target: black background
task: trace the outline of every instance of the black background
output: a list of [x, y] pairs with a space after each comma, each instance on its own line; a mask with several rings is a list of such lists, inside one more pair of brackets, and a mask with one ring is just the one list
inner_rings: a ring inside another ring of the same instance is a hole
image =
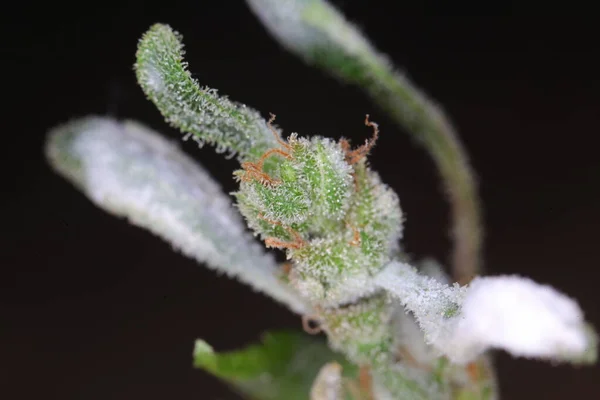
[[[288, 132], [352, 138], [358, 144], [371, 134], [362, 124], [365, 112], [380, 124], [382, 135], [370, 163], [399, 194], [407, 217], [404, 245], [411, 253], [446, 260], [449, 250], [447, 209], [436, 173], [428, 157], [357, 89], [339, 84], [282, 50], [266, 33], [242, 1], [213, 2], [197, 1], [169, 1], [157, 6], [139, 1], [38, 5], [26, 2], [12, 4], [17, 10], [4, 12], [2, 118], [3, 172], [0, 316], [0, 394], [3, 398], [56, 399], [237, 399], [217, 381], [190, 366], [194, 338], [203, 337], [217, 349], [232, 349], [256, 340], [264, 329], [301, 328], [298, 317], [236, 282], [227, 280], [171, 251], [170, 245], [99, 210], [48, 168], [41, 154], [46, 130], [72, 117], [93, 113], [138, 119], [172, 137], [177, 137], [136, 85], [132, 69], [137, 39], [154, 22], [167, 22], [184, 35], [191, 71], [202, 82], [265, 113], [276, 112], [278, 123]], [[334, 2], [369, 34], [372, 40], [448, 111], [462, 136], [480, 178], [487, 229], [484, 265], [490, 274], [519, 273], [553, 285], [577, 299], [591, 321], [600, 327], [598, 284], [598, 227], [600, 223], [600, 163], [596, 146], [600, 123], [599, 63], [596, 59], [598, 30], [595, 20], [542, 17], [532, 7], [531, 16], [513, 16], [510, 2], [494, 12], [504, 17], [440, 17], [458, 14], [458, 5], [444, 6], [434, 2], [391, 8], [385, 0]], [[559, 366], [496, 355], [503, 399], [600, 398], [599, 369]], [[183, 147], [219, 178], [227, 192], [235, 189], [231, 174], [236, 162], [221, 159], [208, 148], [199, 150], [190, 142]]]

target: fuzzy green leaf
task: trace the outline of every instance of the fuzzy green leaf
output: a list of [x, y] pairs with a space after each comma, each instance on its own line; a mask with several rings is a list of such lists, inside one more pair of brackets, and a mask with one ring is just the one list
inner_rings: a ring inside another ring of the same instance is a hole
[[218, 152], [228, 152], [239, 155], [240, 160], [257, 158], [266, 150], [276, 144], [275, 137], [257, 111], [218, 95], [216, 89], [202, 88], [186, 68], [183, 58], [184, 53], [180, 35], [167, 25], [155, 24], [143, 35], [138, 45], [135, 69], [138, 81], [147, 96], [157, 107], [171, 125], [190, 135], [201, 144], [205, 142], [216, 146]]
[[203, 369], [226, 382], [243, 394], [257, 400], [308, 400], [312, 384], [322, 366], [327, 363], [334, 361], [342, 365], [343, 376], [353, 378], [357, 376], [357, 369], [342, 357], [329, 349], [325, 341], [299, 333], [283, 331], [264, 334], [262, 343], [249, 346], [245, 349], [221, 353], [215, 353], [211, 346], [202, 340], [197, 340], [194, 351], [194, 366]]
[[294, 312], [305, 313], [310, 309], [289, 286], [280, 279], [281, 271], [274, 259], [261, 248], [246, 231], [242, 220], [221, 188], [202, 167], [191, 159], [177, 146], [141, 124], [131, 121], [119, 122], [109, 118], [88, 117], [69, 122], [53, 129], [49, 135], [46, 147], [46, 156], [56, 171], [73, 183], [97, 205], [111, 214], [127, 218], [132, 223], [149, 230], [169, 242], [183, 253], [210, 267], [241, 281], [285, 304]]

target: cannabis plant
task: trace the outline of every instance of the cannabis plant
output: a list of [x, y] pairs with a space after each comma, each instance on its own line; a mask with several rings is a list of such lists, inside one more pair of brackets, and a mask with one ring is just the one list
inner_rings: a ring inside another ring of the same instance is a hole
[[[50, 131], [45, 152], [52, 166], [100, 207], [162, 237], [187, 256], [247, 284], [299, 314], [306, 333], [278, 332], [266, 334], [261, 343], [239, 351], [219, 353], [203, 340], [197, 340], [193, 352], [195, 366], [213, 374], [250, 399], [496, 399], [499, 395], [488, 350], [500, 348], [516, 356], [582, 364], [596, 362], [597, 337], [575, 301], [554, 289], [519, 276], [478, 276], [481, 262], [480, 209], [473, 176], [465, 152], [445, 115], [382, 55], [337, 10], [323, 0], [248, 0], [248, 5], [278, 42], [307, 62], [361, 88], [433, 156], [452, 206], [454, 251], [451, 278], [437, 262], [411, 259], [401, 248], [404, 217], [397, 194], [370, 168], [369, 158], [381, 129], [367, 114], [364, 122], [370, 138], [361, 144], [298, 133], [283, 134], [271, 114], [268, 119], [246, 105], [229, 100], [214, 89], [200, 86], [187, 69], [180, 35], [167, 25], [155, 24], [139, 40], [134, 73], [144, 93], [154, 103], [167, 122], [201, 145], [212, 144], [218, 152], [238, 159], [241, 166], [232, 174], [240, 186], [230, 199], [213, 179], [177, 146], [138, 122], [92, 117], [71, 121]], [[280, 265], [265, 247], [284, 251], [288, 261]]]

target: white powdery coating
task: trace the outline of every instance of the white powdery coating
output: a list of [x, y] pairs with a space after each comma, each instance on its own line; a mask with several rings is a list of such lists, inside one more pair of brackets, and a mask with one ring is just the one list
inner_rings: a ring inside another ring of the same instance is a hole
[[110, 213], [128, 218], [131, 223], [147, 229], [166, 240], [184, 254], [230, 276], [235, 276], [241, 281], [285, 304], [297, 313], [306, 313], [308, 308], [292, 289], [278, 279], [279, 269], [273, 258], [264, 252], [246, 231], [241, 219], [232, 206], [230, 200], [221, 190], [219, 186], [201, 167], [182, 152], [178, 147], [142, 125], [131, 121], [121, 123], [108, 118], [90, 117], [56, 128], [49, 136], [46, 151], [49, 160], [56, 170], [71, 181], [97, 205]]
[[450, 286], [443, 284], [432, 278], [421, 275], [411, 266], [402, 262], [393, 261], [380, 273], [375, 278], [375, 283], [401, 302], [407, 310], [412, 312], [424, 333], [426, 342], [445, 354], [444, 344], [453, 331], [456, 318], [452, 317], [459, 309], [467, 290], [456, 285]]
[[501, 348], [516, 356], [543, 358], [576, 358], [586, 350], [590, 344], [586, 332], [582, 311], [574, 300], [546, 285], [540, 285], [529, 279], [517, 276], [479, 277], [471, 283], [461, 309], [462, 316], [456, 325], [452, 339], [449, 343], [457, 359], [469, 359], [474, 352], [478, 353], [489, 347]]
[[505, 276], [476, 278], [468, 287], [449, 286], [419, 274], [410, 265], [392, 261], [375, 279], [376, 284], [403, 303], [407, 310], [413, 313], [424, 333], [426, 341], [456, 364], [464, 364], [472, 361], [489, 348], [503, 349], [515, 356], [572, 361], [583, 360], [588, 352], [595, 346], [595, 340], [584, 322], [582, 312], [576, 302], [547, 285], [540, 285], [529, 279], [517, 276]]
[[355, 26], [349, 23], [339, 11], [325, 0], [247, 0], [248, 5], [272, 35], [279, 40], [281, 44], [291, 50], [297, 51], [306, 58], [312, 58], [311, 50], [318, 48], [342, 49], [350, 54], [356, 54], [373, 51], [370, 44]]
[[312, 0], [247, 0], [248, 5], [273, 36], [280, 40], [283, 45], [291, 49], [305, 49], [307, 45], [311, 45], [316, 40], [315, 33], [308, 29], [302, 19], [302, 13], [305, 8]]
[[[419, 326], [412, 313], [407, 313], [401, 302], [393, 301], [394, 311], [392, 319], [392, 331], [394, 335], [395, 343], [395, 348], [402, 348], [406, 350], [418, 365], [433, 366], [439, 361], [439, 352], [434, 350], [430, 345], [425, 342], [424, 336]], [[433, 259], [425, 259], [418, 262], [419, 270], [422, 274], [434, 279], [443, 284], [449, 284], [449, 278], [444, 271], [441, 265]]]
[[161, 74], [154, 66], [148, 65], [145, 70], [146, 84], [155, 92], [162, 92], [165, 87], [165, 83]]

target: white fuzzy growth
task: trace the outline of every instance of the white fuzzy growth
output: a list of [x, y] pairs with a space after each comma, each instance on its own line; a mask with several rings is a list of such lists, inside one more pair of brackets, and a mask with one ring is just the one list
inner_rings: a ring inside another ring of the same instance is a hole
[[529, 279], [516, 276], [478, 277], [471, 283], [461, 309], [461, 317], [458, 321], [448, 345], [454, 354], [455, 359], [466, 360], [488, 348], [501, 348], [516, 356], [553, 359], [576, 359], [586, 352], [591, 343], [586, 328], [582, 311], [574, 300], [546, 285], [540, 285]]
[[355, 54], [367, 52], [372, 52], [372, 47], [355, 26], [349, 23], [339, 11], [326, 1], [322, 0], [247, 0], [248, 5], [272, 35], [279, 40], [282, 45], [291, 50], [299, 52], [301, 56], [310, 59], [313, 55], [310, 51], [316, 48], [339, 48], [351, 54]]
[[162, 93], [165, 88], [165, 83], [161, 74], [154, 66], [148, 65], [145, 71], [145, 76], [146, 80], [145, 82], [153, 92]]
[[[420, 328], [412, 313], [407, 313], [401, 303], [399, 307], [394, 307], [394, 313], [392, 319], [392, 331], [394, 335], [395, 343], [395, 347], [407, 352], [410, 357], [420, 366], [429, 366], [433, 367], [439, 360], [437, 352], [429, 345], [425, 342], [423, 333]], [[449, 280], [441, 265], [432, 259], [425, 259], [418, 263], [420, 272], [425, 275], [430, 277], [443, 284], [448, 284]], [[393, 304], [398, 304], [396, 300]]]
[[450, 317], [462, 303], [466, 290], [457, 285], [449, 286], [441, 283], [434, 279], [419, 274], [414, 268], [407, 264], [398, 262], [391, 262], [375, 279], [375, 283], [395, 297], [405, 306], [407, 310], [412, 312], [424, 333], [426, 342], [443, 351], [443, 348], [439, 348], [438, 344], [443, 342], [452, 332], [454, 319]]
[[281, 41], [282, 45], [292, 49], [304, 49], [307, 44], [312, 44], [316, 38], [314, 32], [308, 28], [302, 19], [302, 15], [303, 11], [310, 2], [310, 0], [247, 0], [248, 5], [265, 26], [271, 34]]
[[169, 142], [156, 133], [135, 122], [120, 123], [112, 119], [91, 117], [72, 122], [57, 128], [50, 134], [46, 148], [47, 156], [56, 170], [69, 179], [97, 205], [110, 213], [128, 218], [131, 223], [147, 229], [171, 243], [184, 254], [230, 276], [235, 276], [241, 281], [285, 304], [297, 313], [307, 313], [307, 307], [292, 290], [278, 279], [279, 269], [272, 257], [264, 252], [246, 231], [241, 219], [231, 205], [230, 199], [222, 192], [218, 184], [196, 163], [188, 157], [174, 144]]
[[468, 363], [490, 348], [504, 349], [515, 356], [519, 356], [578, 362], [595, 358], [596, 338], [584, 322], [582, 312], [576, 302], [548, 286], [538, 284], [529, 279], [516, 276], [506, 276], [477, 278], [467, 287], [449, 286], [419, 274], [407, 264], [392, 262], [376, 277], [375, 282], [404, 304], [407, 310], [413, 313], [425, 335], [426, 341], [456, 364]]
[[341, 365], [335, 362], [330, 362], [332, 363], [325, 364], [320, 370], [311, 388], [310, 396], [310, 400], [344, 400], [342, 382], [342, 369]]

